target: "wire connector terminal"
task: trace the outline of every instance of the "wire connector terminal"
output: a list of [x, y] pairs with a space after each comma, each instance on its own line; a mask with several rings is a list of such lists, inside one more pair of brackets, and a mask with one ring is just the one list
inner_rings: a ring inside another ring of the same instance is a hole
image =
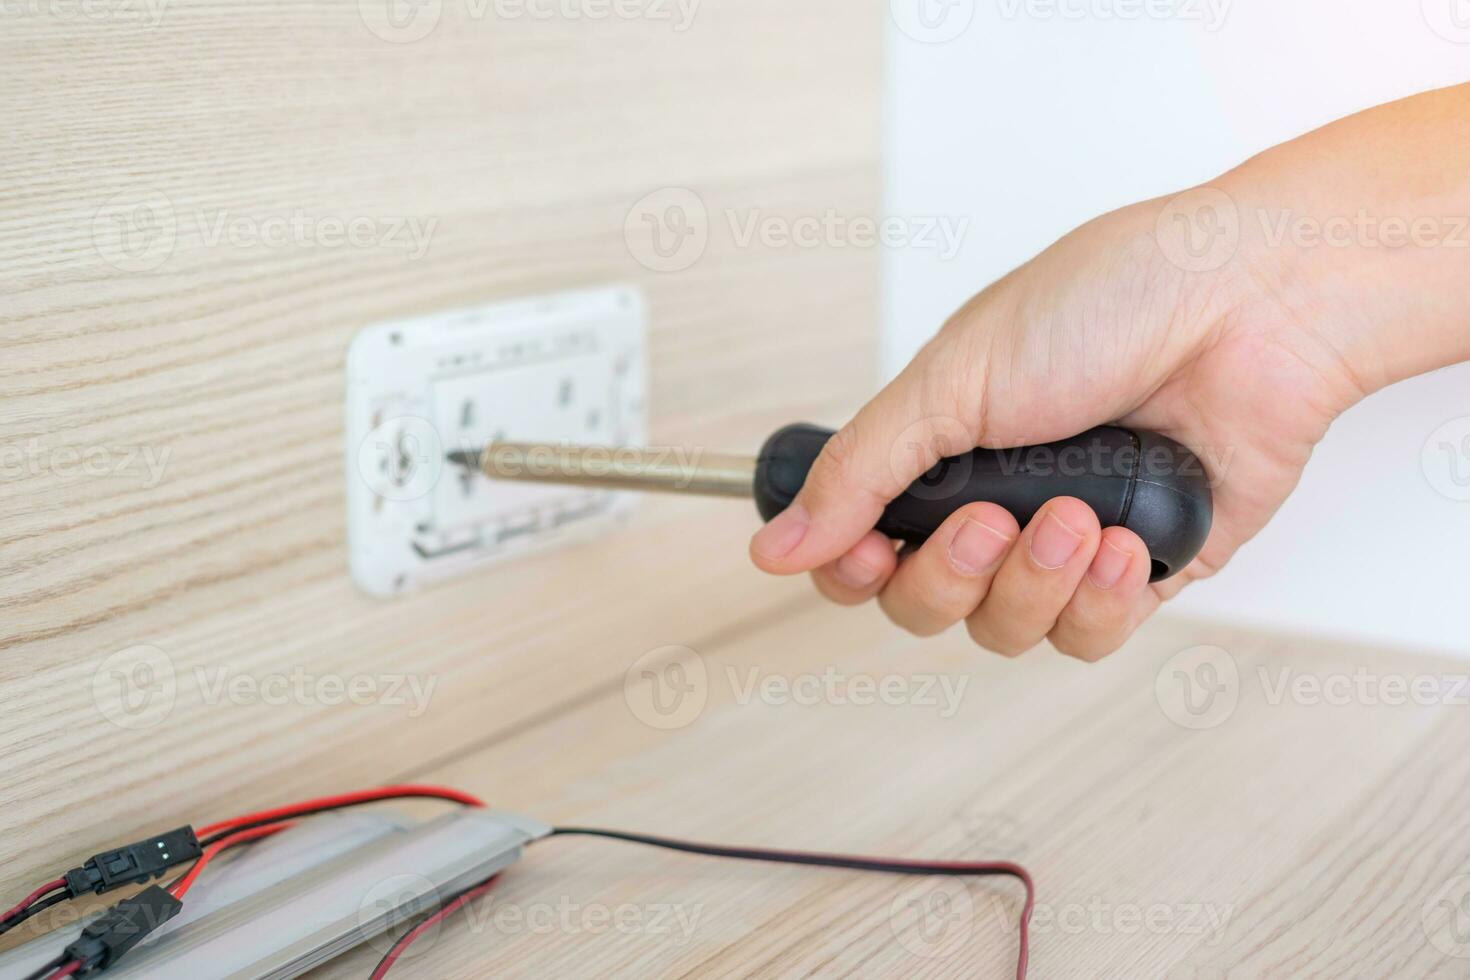
[[110, 968], [149, 934], [174, 917], [182, 908], [182, 903], [156, 884], [118, 903], [86, 926], [78, 939], [65, 948], [63, 962], [78, 961], [81, 965], [76, 974], [81, 975]]
[[197, 860], [203, 851], [192, 827], [186, 826], [126, 846], [97, 854], [79, 867], [67, 872], [64, 876], [68, 892], [74, 897], [90, 892], [100, 894], [131, 884], [142, 884], [159, 877], [172, 867]]

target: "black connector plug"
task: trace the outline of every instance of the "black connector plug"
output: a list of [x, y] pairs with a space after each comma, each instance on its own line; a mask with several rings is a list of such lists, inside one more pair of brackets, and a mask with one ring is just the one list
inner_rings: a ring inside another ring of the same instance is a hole
[[100, 894], [131, 884], [142, 884], [159, 877], [171, 867], [197, 860], [203, 852], [193, 828], [186, 826], [155, 837], [96, 855], [79, 867], [67, 872], [64, 876], [68, 892], [74, 897], [89, 892]]
[[182, 908], [181, 902], [159, 886], [151, 886], [136, 895], [122, 901], [108, 910], [84, 928], [79, 938], [66, 947], [60, 962], [78, 961], [82, 965], [75, 972], [79, 975], [108, 969], [149, 934], [174, 917]]

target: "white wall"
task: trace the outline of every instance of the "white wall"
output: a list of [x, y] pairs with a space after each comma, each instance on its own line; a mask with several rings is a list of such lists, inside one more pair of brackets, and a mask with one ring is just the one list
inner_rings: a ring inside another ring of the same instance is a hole
[[[1365, 106], [1470, 78], [1470, 1], [1457, 0], [1294, 0], [893, 0], [888, 101], [887, 206], [892, 215], [967, 215], [972, 222], [959, 255], [947, 261], [925, 248], [891, 250], [886, 256], [884, 368], [891, 375], [967, 296], [1088, 218], [1120, 205], [1204, 181], [1264, 148]], [[1270, 526], [1218, 578], [1185, 591], [1177, 608], [1235, 620], [1449, 650], [1470, 656], [1466, 556], [1470, 554], [1470, 505], [1435, 490], [1435, 482], [1455, 493], [1453, 463], [1470, 475], [1470, 442], [1453, 457], [1426, 441], [1446, 421], [1470, 415], [1470, 366], [1461, 366], [1390, 389], [1355, 409], [1338, 423], [1308, 469], [1303, 485]], [[1176, 14], [1123, 19], [1111, 11], [1142, 8]], [[1211, 25], [1211, 2], [1224, 21]], [[926, 4], [927, 22], [913, 17]]]

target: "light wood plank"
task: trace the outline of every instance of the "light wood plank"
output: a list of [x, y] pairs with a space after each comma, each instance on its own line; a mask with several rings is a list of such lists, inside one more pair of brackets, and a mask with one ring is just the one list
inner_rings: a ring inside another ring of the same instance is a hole
[[[1164, 621], [1150, 625], [1117, 658], [1092, 668], [1040, 650], [1015, 664], [974, 652], [962, 636], [921, 643], [901, 638], [866, 611], [836, 610], [805, 602], [794, 615], [696, 646], [709, 670], [708, 705], [688, 727], [662, 732], [641, 722], [618, 687], [466, 758], [419, 774], [482, 792], [497, 805], [558, 822], [609, 826], [721, 842], [942, 858], [1019, 859], [1037, 875], [1040, 902], [1033, 930], [1033, 977], [1209, 979], [1227, 978], [1465, 976], [1468, 963], [1432, 943], [1421, 911], [1470, 868], [1464, 746], [1470, 723], [1451, 695], [1433, 706], [1272, 702], [1284, 670], [1316, 677], [1431, 678], [1453, 686], [1466, 676], [1463, 663], [1300, 638], [1257, 635], [1218, 624]], [[957, 893], [948, 941], [932, 947], [917, 936], [905, 903], [935, 895], [931, 883], [703, 860], [607, 842], [571, 839], [537, 844], [474, 920], [456, 919], [405, 973], [449, 977], [790, 977], [1012, 977], [1019, 888], [990, 880]], [[751, 668], [761, 675], [969, 679], [953, 716], [921, 703], [800, 705], [741, 698]], [[1218, 727], [1195, 731], [1175, 725], [1156, 697], [1155, 680], [1178, 651], [1218, 644], [1240, 665], [1239, 706]], [[624, 933], [585, 928], [581, 915], [621, 910], [644, 927]], [[374, 956], [366, 950], [319, 974], [324, 977], [364, 976]], [[687, 935], [653, 925], [666, 906], [694, 923]], [[538, 933], [515, 918], [544, 915], [555, 925]]]
[[[505, 19], [450, 0], [434, 33], [416, 44], [385, 44], [364, 28], [356, 3], [169, 3], [157, 28], [94, 22], [51, 5], [6, 20], [0, 39], [0, 284], [0, 451], [38, 445], [40, 460], [0, 479], [0, 831], [7, 843], [0, 881], [5, 890], [144, 828], [250, 805], [264, 797], [360, 785], [473, 745], [601, 690], [621, 676], [621, 644], [647, 649], [675, 636], [705, 637], [780, 609], [788, 594], [747, 565], [744, 542], [756, 519], [742, 504], [650, 500], [629, 529], [576, 551], [548, 555], [392, 603], [358, 595], [346, 576], [343, 419], [344, 353], [358, 328], [387, 318], [612, 281], [635, 281], [650, 297], [653, 434], [658, 440], [742, 450], [794, 417], [837, 422], [872, 389], [878, 257], [871, 249], [740, 247], [721, 217], [726, 209], [784, 215], [877, 213], [881, 3], [704, 0], [687, 32], [652, 21]], [[210, 241], [219, 214], [258, 220], [302, 212], [311, 217], [436, 220], [425, 254], [387, 247], [255, 246]], [[394, 706], [262, 705], [210, 694], [222, 671], [257, 681], [303, 672], [345, 679], [409, 676], [437, 685], [427, 711], [413, 718]], [[707, 254], [689, 270], [658, 275], [637, 264], [624, 237], [624, 217], [639, 198], [667, 185], [696, 189], [716, 221]], [[163, 650], [179, 680], [178, 699], [162, 723], [142, 731], [117, 728], [95, 706], [93, 680], [108, 655], [143, 643]], [[145, 201], [161, 194], [177, 240], [156, 270], [125, 271], [95, 241], [96, 216], [113, 201]], [[56, 454], [102, 450], [114, 461], [137, 446], [167, 461], [158, 481], [139, 469], [80, 476]]]

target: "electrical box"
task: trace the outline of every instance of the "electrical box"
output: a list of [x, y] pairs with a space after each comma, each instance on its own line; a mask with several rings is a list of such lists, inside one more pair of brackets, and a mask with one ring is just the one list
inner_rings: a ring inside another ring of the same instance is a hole
[[632, 287], [610, 287], [506, 302], [369, 326], [356, 336], [348, 356], [346, 465], [351, 571], [358, 586], [375, 596], [390, 596], [495, 561], [598, 533], [627, 516], [633, 496], [622, 492], [493, 481], [445, 459], [450, 451], [479, 449], [496, 440], [623, 446], [646, 443], [645, 309], [640, 293]]

